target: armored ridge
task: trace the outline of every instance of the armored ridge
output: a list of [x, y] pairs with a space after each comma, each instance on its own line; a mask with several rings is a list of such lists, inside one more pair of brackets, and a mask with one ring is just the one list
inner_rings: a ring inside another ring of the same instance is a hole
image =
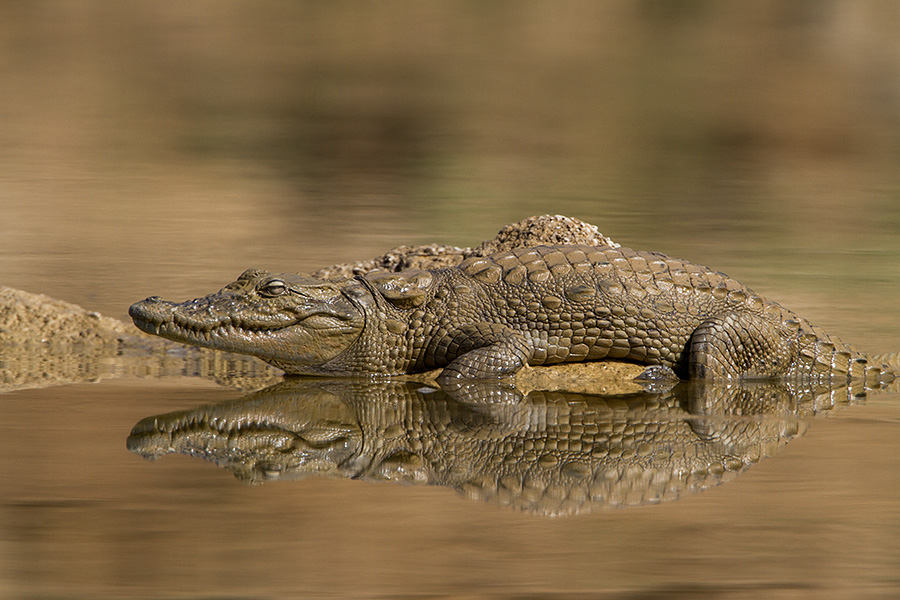
[[251, 270], [219, 292], [178, 305], [152, 297], [131, 307], [130, 314], [140, 329], [177, 341], [257, 356], [289, 373], [325, 375], [394, 375], [443, 368], [441, 380], [498, 378], [512, 375], [524, 366], [617, 358], [649, 365], [648, 377], [675, 376], [684, 379], [776, 379], [841, 384], [857, 380], [873, 387], [894, 378], [889, 367], [877, 364], [775, 302], [765, 300], [740, 283], [717, 271], [660, 254], [619, 247], [574, 245], [518, 248], [484, 257], [471, 257], [452, 268], [363, 275], [336, 283], [308, 277]]

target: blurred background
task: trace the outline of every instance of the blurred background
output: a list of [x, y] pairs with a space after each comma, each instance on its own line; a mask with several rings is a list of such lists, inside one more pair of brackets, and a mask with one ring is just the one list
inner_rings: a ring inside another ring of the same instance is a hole
[[[623, 245], [674, 255], [720, 269], [866, 351], [900, 351], [900, 3], [893, 0], [392, 1], [166, 0], [3, 0], [0, 4], [0, 284], [45, 294], [124, 320], [130, 303], [153, 294], [177, 301], [217, 290], [250, 266], [295, 272], [373, 257], [397, 245], [435, 242], [467, 246], [492, 237], [503, 225], [537, 214], [560, 213], [586, 220]], [[777, 597], [894, 598], [898, 588], [898, 403], [888, 393], [814, 422], [810, 434], [729, 485], [677, 503], [550, 522], [495, 509], [442, 490], [316, 480], [246, 489], [212, 466], [182, 456], [147, 466], [124, 449], [131, 425], [148, 415], [238, 396], [205, 380], [117, 380], [4, 394], [0, 416], [0, 597], [374, 597], [421, 597], [441, 588], [464, 597], [639, 597], [697, 597]]]
[[[249, 265], [294, 272], [372, 256], [402, 243], [478, 244], [507, 223], [535, 214], [561, 213], [587, 220], [621, 243], [713, 265], [754, 285], [784, 290], [805, 277], [826, 276], [811, 286], [826, 294], [831, 280], [864, 272], [866, 292], [899, 276], [900, 167], [900, 5], [891, 0], [718, 2], [708, 0], [609, 2], [268, 2], [225, 0], [191, 2], [8, 0], [0, 5], [0, 283], [69, 300], [120, 318], [132, 300], [151, 294], [191, 297], [228, 282]], [[830, 261], [835, 248], [853, 255]]]

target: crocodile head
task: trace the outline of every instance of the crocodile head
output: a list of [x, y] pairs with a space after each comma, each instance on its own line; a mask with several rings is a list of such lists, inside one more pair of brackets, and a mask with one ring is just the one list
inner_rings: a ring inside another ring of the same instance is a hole
[[201, 406], [195, 409], [147, 417], [136, 424], [128, 437], [127, 446], [130, 451], [152, 461], [167, 454], [184, 454], [202, 458], [230, 471], [243, 483], [258, 484], [275, 480], [296, 480], [311, 475], [353, 478], [358, 475], [359, 467], [356, 463], [363, 446], [362, 430], [352, 409], [338, 397], [326, 390], [310, 387], [294, 391], [297, 382], [290, 381], [243, 398], [214, 405]]
[[216, 293], [181, 303], [168, 302], [154, 296], [132, 305], [128, 311], [136, 326], [145, 332], [183, 343], [255, 356], [293, 373], [316, 372], [315, 366], [326, 363], [350, 347], [361, 333], [365, 324], [365, 314], [360, 304], [333, 283], [297, 274], [274, 274], [259, 270], [247, 270], [234, 282]]

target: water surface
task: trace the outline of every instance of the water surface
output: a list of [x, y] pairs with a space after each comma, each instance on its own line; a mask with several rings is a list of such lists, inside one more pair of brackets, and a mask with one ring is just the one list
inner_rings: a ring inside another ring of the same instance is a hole
[[[867, 352], [900, 351], [900, 44], [900, 16], [892, 2], [768, 3], [635, 3], [493, 4], [252, 3], [234, 0], [214, 3], [14, 2], [0, 6], [0, 77], [0, 284], [62, 299], [122, 320], [130, 303], [152, 294], [181, 300], [217, 290], [250, 266], [294, 272], [375, 256], [396, 245], [434, 242], [474, 246], [504, 225], [534, 214], [559, 213], [584, 219], [623, 245], [664, 252], [720, 269]], [[900, 592], [900, 396], [889, 392], [796, 418], [798, 432], [774, 454], [721, 485], [659, 504], [610, 508], [552, 517], [478, 501], [449, 487], [314, 477], [249, 486], [201, 458], [178, 455], [147, 463], [125, 446], [134, 425], [146, 417], [239, 399], [246, 393], [202, 376], [202, 370], [109, 369], [99, 382], [15, 390], [0, 397], [0, 595], [12, 598], [561, 597], [893, 598]]]

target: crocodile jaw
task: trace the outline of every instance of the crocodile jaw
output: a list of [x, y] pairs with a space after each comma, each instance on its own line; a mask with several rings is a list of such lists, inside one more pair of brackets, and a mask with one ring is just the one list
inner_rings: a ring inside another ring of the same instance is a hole
[[232, 471], [244, 483], [255, 484], [278, 479], [301, 479], [311, 474], [349, 477], [355, 474], [352, 457], [359, 453], [362, 445], [362, 433], [359, 425], [345, 404], [328, 393], [312, 394], [314, 402], [306, 402], [290, 397], [278, 397], [276, 401], [242, 399], [215, 406], [202, 406], [197, 409], [154, 416], [143, 419], [134, 426], [126, 442], [128, 450], [149, 460], [154, 460], [166, 454], [179, 453], [200, 457]]
[[252, 279], [245, 274], [235, 283], [214, 294], [182, 303], [174, 303], [153, 296], [131, 305], [129, 314], [138, 328], [145, 332], [178, 342], [208, 348], [251, 355], [283, 365], [299, 367], [321, 365], [341, 354], [360, 336], [365, 320], [363, 312], [335, 288], [317, 287], [301, 297], [289, 294], [276, 298], [266, 298], [255, 292], [256, 283], [269, 274], [254, 271]]

